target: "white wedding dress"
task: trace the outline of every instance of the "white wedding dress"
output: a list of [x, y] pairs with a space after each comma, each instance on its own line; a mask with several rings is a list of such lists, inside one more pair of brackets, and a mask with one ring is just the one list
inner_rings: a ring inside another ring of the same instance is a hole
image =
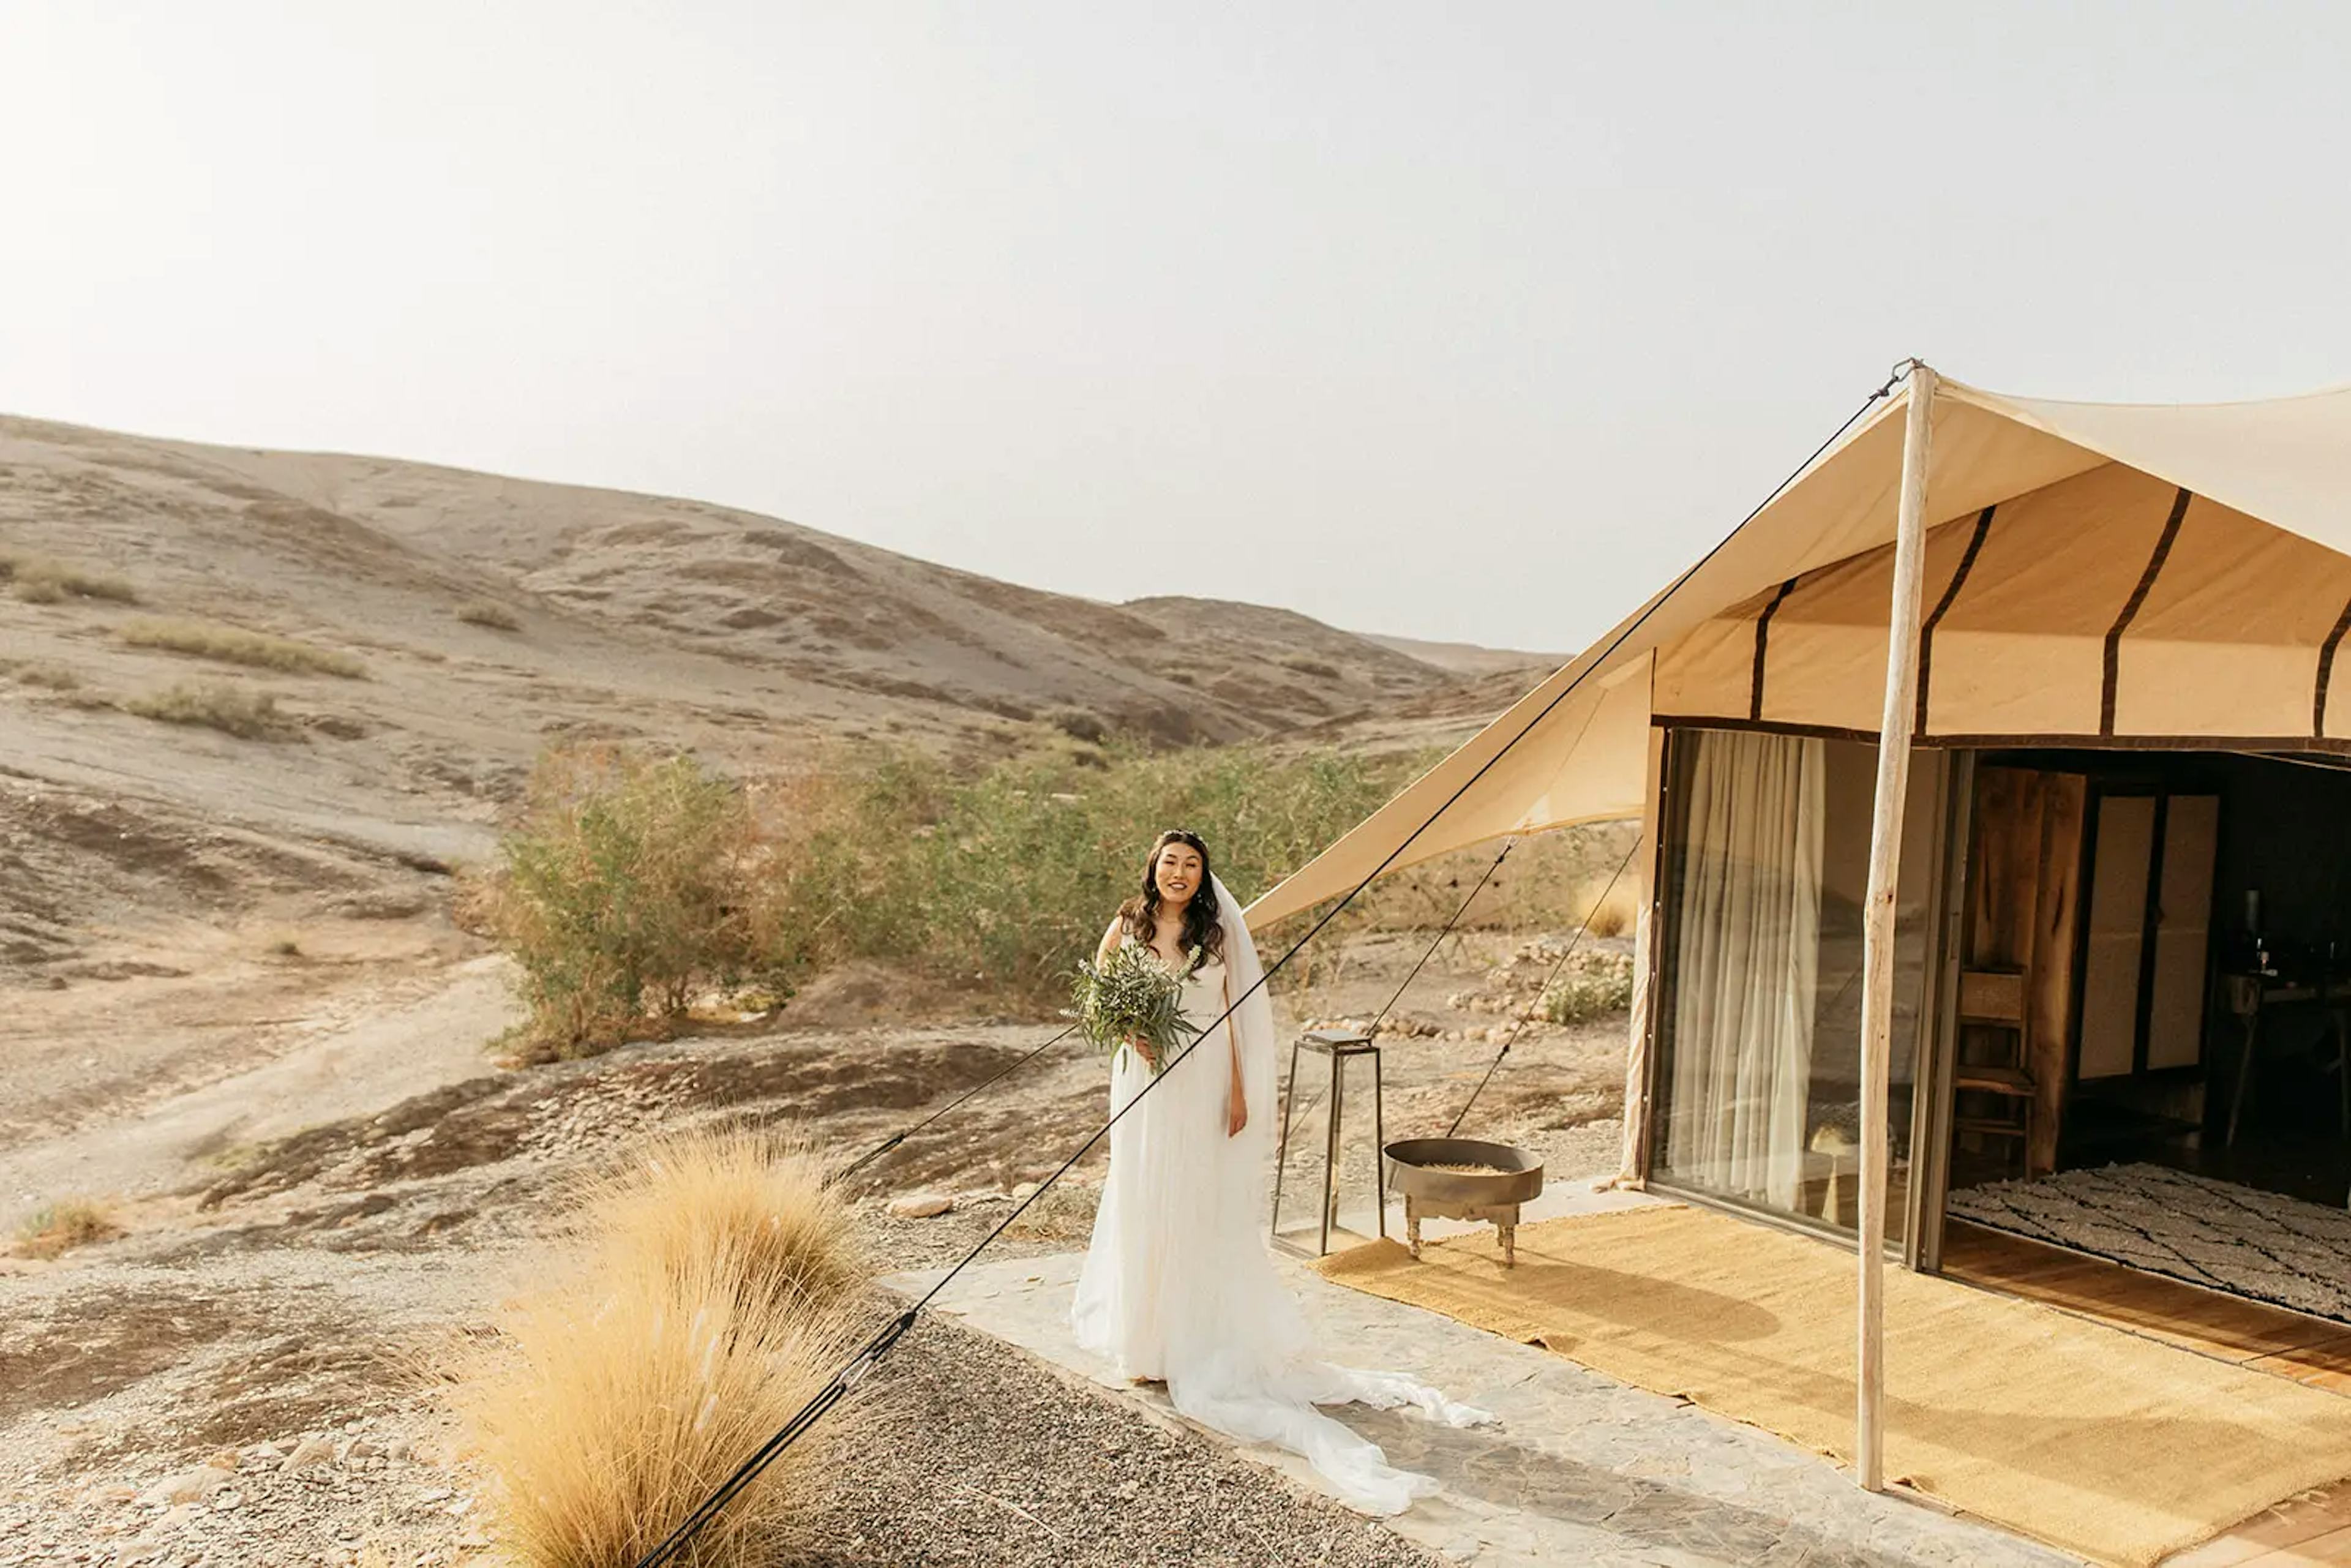
[[[1232, 1049], [1224, 1028], [1205, 1034], [1165, 1068], [1162, 1082], [1112, 1127], [1110, 1166], [1071, 1314], [1080, 1345], [1113, 1362], [1124, 1376], [1163, 1379], [1179, 1413], [1237, 1437], [1278, 1445], [1304, 1456], [1352, 1508], [1393, 1515], [1437, 1488], [1434, 1479], [1389, 1466], [1380, 1448], [1315, 1407], [1354, 1401], [1384, 1408], [1409, 1405], [1452, 1427], [1477, 1425], [1491, 1418], [1405, 1376], [1335, 1366], [1318, 1358], [1300, 1304], [1278, 1277], [1261, 1236], [1275, 1106], [1274, 1031], [1270, 1003], [1260, 986], [1233, 1013], [1249, 1123], [1240, 1135], [1227, 1136]], [[1185, 986], [1184, 1012], [1193, 1023], [1206, 1027], [1254, 986], [1263, 973], [1237, 903], [1212, 877], [1225, 933], [1226, 962], [1206, 964]], [[1113, 1056], [1112, 1113], [1123, 1112], [1154, 1081], [1151, 1067], [1124, 1047]]]

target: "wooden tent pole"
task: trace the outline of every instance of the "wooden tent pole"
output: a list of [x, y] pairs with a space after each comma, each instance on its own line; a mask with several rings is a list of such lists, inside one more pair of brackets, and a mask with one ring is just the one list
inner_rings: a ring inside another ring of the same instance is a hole
[[1889, 619], [1887, 662], [1864, 925], [1860, 1111], [1862, 1167], [1859, 1197], [1856, 1479], [1864, 1489], [1875, 1491], [1883, 1488], [1883, 1320], [1891, 1013], [1896, 892], [1918, 668], [1927, 481], [1931, 407], [1938, 377], [1930, 368], [1914, 361], [1910, 369]]

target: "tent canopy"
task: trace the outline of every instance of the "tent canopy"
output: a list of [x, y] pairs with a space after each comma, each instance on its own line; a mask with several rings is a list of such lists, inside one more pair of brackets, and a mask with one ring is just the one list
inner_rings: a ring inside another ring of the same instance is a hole
[[[2212, 746], [2351, 751], [2351, 680], [2332, 682], [2335, 657], [2351, 622], [2351, 388], [2267, 402], [2178, 406], [2094, 404], [2014, 398], [1943, 380], [1932, 406], [1919, 737], [1928, 742]], [[1880, 714], [1906, 392], [1882, 406], [1717, 549], [1374, 814], [1250, 907], [1260, 925], [1349, 891], [1396, 851], [1396, 867], [1504, 835], [1642, 813], [1649, 728], [1662, 718], [1876, 735]]]

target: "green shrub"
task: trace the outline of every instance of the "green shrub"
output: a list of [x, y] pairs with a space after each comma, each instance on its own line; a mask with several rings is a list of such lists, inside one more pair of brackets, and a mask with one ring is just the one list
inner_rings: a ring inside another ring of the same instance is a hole
[[687, 758], [653, 759], [616, 748], [549, 754], [533, 775], [523, 821], [502, 842], [503, 863], [487, 899], [490, 927], [517, 961], [530, 1016], [522, 1042], [528, 1056], [542, 1059], [580, 1055], [649, 1031], [658, 1032], [684, 1013], [697, 989], [758, 981], [780, 991], [771, 961], [779, 946], [762, 925], [764, 904], [750, 894], [763, 882], [763, 850], [743, 790]]
[[160, 722], [209, 727], [246, 739], [270, 740], [287, 738], [297, 732], [277, 708], [274, 695], [250, 692], [225, 683], [178, 684], [166, 691], [123, 704], [126, 712]]
[[267, 668], [295, 674], [321, 673], [349, 679], [363, 678], [365, 670], [359, 661], [348, 654], [289, 639], [252, 632], [237, 628], [183, 621], [141, 620], [122, 628], [121, 636], [130, 644], [255, 667]]
[[1603, 952], [1583, 952], [1572, 957], [1541, 999], [1540, 1015], [1554, 1024], [1582, 1024], [1625, 1011], [1631, 1005], [1634, 967], [1629, 955]]
[[1188, 827], [1207, 840], [1217, 873], [1244, 904], [1376, 808], [1405, 778], [1408, 760], [1237, 747], [1153, 752], [1115, 747], [1091, 762], [1066, 751], [1017, 758], [966, 777], [915, 754], [869, 754], [801, 781], [768, 802], [778, 843], [769, 928], [790, 934], [792, 961], [810, 967], [852, 956], [912, 965], [998, 995], [1040, 1002], [1060, 994], [1066, 973], [1092, 949], [1115, 906], [1140, 888], [1143, 858], [1158, 831]]

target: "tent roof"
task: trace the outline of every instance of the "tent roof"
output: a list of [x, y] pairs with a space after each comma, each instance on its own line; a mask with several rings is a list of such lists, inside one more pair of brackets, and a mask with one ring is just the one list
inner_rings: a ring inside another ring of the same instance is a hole
[[[1894, 535], [1907, 392], [1889, 399], [1707, 556], [1325, 852], [1251, 905], [1251, 920], [1261, 925], [1347, 891], [1385, 862], [1399, 866], [1509, 834], [1641, 812], [1650, 716], [1649, 674], [1655, 651], [1770, 588], [1891, 544]], [[2343, 554], [2351, 556], [2351, 386], [2273, 401], [2186, 405], [2106, 404], [2021, 398], [1941, 380], [1934, 402], [1927, 494], [1929, 526], [1962, 517], [2116, 462]]]

